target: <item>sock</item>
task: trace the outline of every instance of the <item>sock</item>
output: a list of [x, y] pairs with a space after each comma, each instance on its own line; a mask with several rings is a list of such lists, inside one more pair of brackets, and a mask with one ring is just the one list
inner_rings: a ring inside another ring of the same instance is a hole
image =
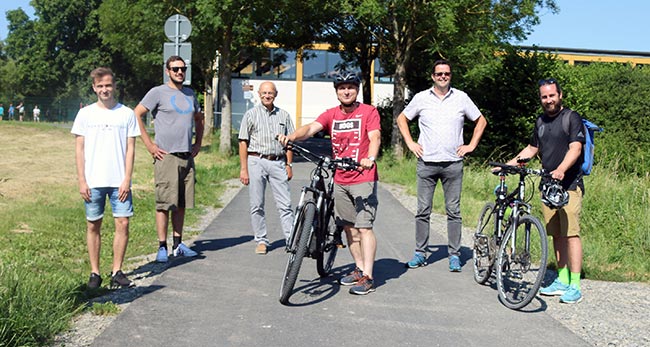
[[570, 284], [574, 286], [579, 290], [581, 290], [580, 281], [580, 279], [581, 273], [575, 273], [571, 272], [570, 275]]
[[176, 249], [181, 242], [181, 236], [173, 236], [173, 249]]
[[166, 250], [167, 248], [167, 242], [165, 241], [159, 241], [159, 248], [161, 247], [165, 247]]
[[569, 267], [563, 267], [558, 270], [558, 278], [561, 283], [568, 285], [570, 284], [570, 272], [568, 268]]

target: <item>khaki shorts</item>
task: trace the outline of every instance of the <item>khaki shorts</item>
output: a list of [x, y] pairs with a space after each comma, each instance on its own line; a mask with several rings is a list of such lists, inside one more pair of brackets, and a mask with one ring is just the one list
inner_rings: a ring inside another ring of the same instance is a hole
[[176, 210], [179, 208], [194, 208], [194, 196], [195, 174], [193, 158], [183, 159], [167, 153], [162, 160], [155, 160], [154, 165], [155, 195], [156, 201], [156, 210], [163, 211]]
[[359, 184], [349, 185], [344, 185], [334, 184], [334, 191], [336, 224], [340, 226], [351, 225], [356, 228], [372, 229], [376, 214], [378, 204], [377, 193], [377, 182], [364, 182]]
[[573, 236], [579, 236], [580, 228], [580, 224], [579, 226], [583, 195], [581, 190], [579, 186], [574, 190], [568, 191], [569, 195], [569, 201], [567, 205], [559, 209], [552, 209], [543, 204], [542, 205], [542, 211], [546, 225], [547, 234], [553, 236], [562, 236], [566, 237]]

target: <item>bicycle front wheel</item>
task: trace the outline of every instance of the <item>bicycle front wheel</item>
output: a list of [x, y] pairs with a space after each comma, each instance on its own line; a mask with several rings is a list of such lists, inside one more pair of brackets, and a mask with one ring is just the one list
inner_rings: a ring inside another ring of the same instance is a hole
[[327, 277], [330, 273], [336, 257], [339, 246], [341, 231], [336, 225], [333, 214], [326, 220], [327, 225], [323, 225], [317, 237], [319, 250], [316, 259], [318, 273], [322, 277]]
[[292, 293], [303, 259], [307, 252], [312, 227], [316, 211], [316, 207], [314, 201], [307, 201], [301, 210], [295, 229], [295, 233], [293, 243], [297, 247], [290, 247], [289, 256], [286, 267], [284, 272], [283, 279], [280, 291], [280, 297], [279, 301], [283, 304], [287, 304], [288, 300]]
[[494, 262], [496, 255], [496, 243], [495, 239], [496, 225], [496, 212], [494, 203], [488, 202], [483, 207], [479, 216], [477, 228], [474, 235], [473, 257], [474, 277], [475, 281], [480, 284], [486, 283], [491, 276]]
[[505, 306], [511, 309], [519, 309], [529, 304], [537, 293], [544, 277], [547, 263], [547, 238], [545, 230], [542, 224], [536, 217], [529, 215], [522, 215], [516, 224], [510, 227], [501, 243], [497, 263], [497, 283], [499, 298]]

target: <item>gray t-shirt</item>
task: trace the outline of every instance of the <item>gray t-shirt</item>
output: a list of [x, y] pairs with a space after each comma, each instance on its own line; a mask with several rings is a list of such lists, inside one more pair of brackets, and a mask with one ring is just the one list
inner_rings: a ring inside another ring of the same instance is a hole
[[193, 119], [195, 112], [200, 112], [199, 105], [192, 89], [184, 87], [180, 91], [165, 84], [153, 88], [147, 93], [140, 103], [146, 108], [151, 111], [155, 118], [154, 124], [155, 136], [155, 141], [159, 148], [171, 153], [184, 152], [191, 152], [192, 138]]

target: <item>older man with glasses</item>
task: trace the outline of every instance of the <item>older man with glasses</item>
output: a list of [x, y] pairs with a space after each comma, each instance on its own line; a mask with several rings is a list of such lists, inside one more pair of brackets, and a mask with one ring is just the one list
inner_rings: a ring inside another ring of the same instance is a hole
[[[152, 88], [135, 108], [136, 117], [140, 128], [142, 140], [154, 159], [154, 173], [156, 204], [156, 225], [158, 240], [157, 262], [164, 263], [168, 261], [167, 237], [170, 211], [173, 231], [173, 243], [172, 252], [173, 256], [194, 257], [197, 253], [182, 243], [182, 231], [184, 222], [185, 208], [194, 208], [194, 195], [195, 175], [193, 158], [200, 152], [204, 127], [204, 119], [197, 100], [192, 89], [183, 86], [187, 66], [181, 56], [171, 56], [166, 63], [166, 73], [169, 77], [169, 81], [162, 85]], [[150, 110], [154, 117], [155, 143], [146, 131], [144, 117]], [[195, 137], [193, 142], [193, 124], [195, 128]]]
[[[448, 250], [449, 268], [450, 272], [461, 272], [460, 251], [462, 224], [460, 205], [463, 171], [463, 158], [475, 150], [487, 124], [485, 118], [467, 94], [451, 86], [451, 64], [445, 60], [437, 60], [434, 64], [432, 76], [434, 86], [427, 90], [417, 93], [397, 119], [397, 125], [410, 151], [418, 158], [416, 171], [417, 177], [417, 212], [415, 218], [416, 227], [415, 234], [416, 244], [414, 257], [405, 264], [409, 268], [415, 268], [427, 265], [426, 254], [430, 232], [430, 217], [434, 193], [438, 181], [442, 182], [447, 216]], [[476, 123], [470, 143], [465, 146], [463, 138], [463, 128], [466, 118]], [[418, 142], [414, 141], [411, 135], [408, 122], [417, 118], [420, 132]]]

